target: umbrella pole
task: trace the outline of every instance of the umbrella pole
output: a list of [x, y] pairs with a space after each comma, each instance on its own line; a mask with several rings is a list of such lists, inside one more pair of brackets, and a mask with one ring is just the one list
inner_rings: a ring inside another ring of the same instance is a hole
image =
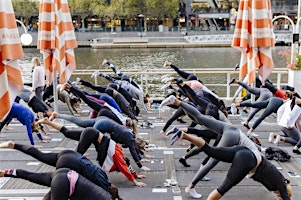
[[57, 83], [57, 73], [55, 69], [53, 71], [53, 91], [54, 95], [53, 93], [54, 97], [54, 111], [57, 112], [58, 112], [58, 98]]

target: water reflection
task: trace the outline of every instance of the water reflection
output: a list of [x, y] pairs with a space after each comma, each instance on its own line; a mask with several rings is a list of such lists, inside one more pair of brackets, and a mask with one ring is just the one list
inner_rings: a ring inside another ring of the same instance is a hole
[[[105, 66], [102, 66], [103, 59], [107, 59], [116, 66], [123, 72], [128, 69], [142, 70], [151, 69], [162, 69], [163, 63], [167, 60], [172, 62], [177, 66], [181, 68], [233, 68], [240, 60], [240, 53], [238, 50], [228, 47], [223, 48], [162, 48], [130, 49], [102, 49], [80, 48], [75, 49], [75, 54], [77, 65], [77, 69], [109, 69]], [[161, 80], [161, 73], [160, 74], [148, 76], [148, 88], [151, 94], [158, 96], [162, 96], [165, 92], [160, 89], [162, 85]], [[213, 83], [226, 84], [227, 79], [226, 74], [217, 74], [213, 76], [203, 75], [199, 78], [205, 83]], [[275, 68], [282, 68], [286, 66], [286, 59], [278, 55], [278, 51], [281, 49], [291, 48], [289, 47], [275, 47], [273, 50], [273, 57], [275, 65]], [[28, 48], [24, 49], [25, 55], [23, 62], [29, 62], [35, 56], [43, 57], [42, 56], [37, 49]], [[226, 96], [226, 90], [222, 87], [210, 87], [210, 89], [214, 90], [221, 96]], [[133, 78], [137, 80], [140, 84], [142, 78], [138, 75], [133, 75]], [[98, 80], [98, 84], [107, 84], [106, 80], [99, 78]], [[276, 81], [276, 75], [274, 74], [269, 77], [271, 81]], [[84, 79], [92, 82], [95, 81], [89, 77], [91, 76], [85, 76]], [[71, 77], [71, 81], [74, 81], [76, 77]], [[236, 90], [230, 91], [232, 93]]]
[[[163, 63], [167, 60], [171, 61], [181, 68], [230, 68], [240, 61], [240, 53], [238, 50], [228, 47], [223, 47], [221, 48], [163, 48], [131, 49], [102, 49], [80, 48], [75, 49], [75, 53], [77, 65], [77, 69], [104, 69], [105, 67], [101, 65], [103, 60], [107, 59], [117, 66], [121, 69], [125, 69], [129, 68], [142, 70], [162, 68]], [[286, 60], [278, 55], [278, 51], [281, 49], [291, 48], [289, 47], [275, 47], [273, 50], [273, 57], [276, 68], [283, 68], [286, 64]], [[30, 62], [33, 56], [43, 57], [36, 48], [24, 48], [25, 57], [21, 61]]]

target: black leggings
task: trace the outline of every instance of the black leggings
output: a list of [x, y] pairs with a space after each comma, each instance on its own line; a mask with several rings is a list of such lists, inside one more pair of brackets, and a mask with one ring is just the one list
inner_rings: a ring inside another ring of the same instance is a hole
[[176, 120], [180, 117], [183, 116], [187, 115], [186, 114], [183, 109], [184, 108], [179, 107], [173, 116], [167, 121], [162, 130], [165, 132], [175, 120]]
[[188, 80], [198, 80], [197, 76], [191, 73], [188, 73], [180, 69], [176, 66], [172, 64], [169, 66], [174, 69], [180, 76]]
[[73, 87], [71, 87], [70, 90], [71, 92], [80, 98], [90, 107], [97, 112], [98, 112], [98, 116], [106, 116], [112, 119], [120, 124], [122, 124], [122, 122], [120, 120], [109, 108], [89, 99], [84, 93], [77, 89]]
[[91, 83], [87, 81], [81, 80], [80, 79], [81, 84], [92, 89], [97, 91], [101, 93], [105, 93], [105, 90], [107, 86], [106, 85], [102, 85], [98, 86], [94, 85]]
[[[91, 128], [86, 128], [83, 130], [70, 130], [63, 126], [60, 131], [61, 132], [63, 133], [65, 137], [78, 141], [79, 141], [79, 143], [77, 147], [77, 152], [81, 154], [82, 155], [85, 153], [92, 143], [93, 143], [97, 152], [100, 153], [97, 151], [98, 147], [98, 142], [99, 132], [97, 129]], [[104, 152], [99, 152], [102, 153], [106, 153]]]
[[82, 133], [80, 138], [77, 150], [80, 154], [84, 154], [87, 151], [91, 144], [94, 144], [96, 151], [98, 148], [98, 144], [99, 146], [98, 140], [97, 142], [99, 135], [99, 131], [96, 129], [90, 128], [86, 128]]
[[36, 113], [40, 112], [45, 113], [49, 110], [48, 106], [43, 102], [40, 100], [35, 96], [33, 96], [31, 100], [28, 102], [28, 106], [32, 108], [32, 110]]
[[234, 186], [238, 184], [241, 180], [243, 180], [246, 175], [257, 165], [257, 160], [254, 154], [251, 150], [246, 147], [241, 146], [227, 147], [212, 147], [206, 144], [205, 145], [202, 149], [207, 155], [218, 160], [223, 162], [232, 163], [230, 168], [229, 169], [226, 177], [224, 181], [219, 187], [217, 190], [222, 196]]
[[133, 96], [125, 89], [121, 87], [115, 83], [112, 83], [108, 84], [108, 87], [110, 87], [116, 90], [122, 95], [123, 95], [125, 99], [129, 102], [132, 108], [134, 108], [136, 105], [136, 101], [133, 100]]
[[9, 123], [14, 119], [12, 118], [7, 116], [1, 123], [0, 121], [0, 132], [1, 132], [5, 125], [9, 125]]
[[43, 101], [44, 101], [50, 97], [53, 96], [54, 91], [53, 90], [53, 84], [52, 84], [47, 87], [45, 89], [42, 97]]
[[77, 172], [85, 177], [91, 181], [95, 184], [101, 187], [107, 191], [111, 184], [106, 173], [102, 169], [98, 167], [85, 157], [78, 153], [74, 151], [70, 150], [64, 150], [59, 153], [44, 153], [37, 149], [31, 146], [27, 145], [15, 144], [14, 149], [18, 150], [26, 154], [31, 156], [36, 159], [51, 166], [58, 168], [56, 169], [63, 168], [69, 168]]
[[122, 94], [121, 94], [116, 90], [115, 89], [108, 86], [106, 90], [105, 90], [107, 94], [111, 96], [117, 103], [122, 111], [124, 113], [132, 119], [134, 119], [138, 121], [134, 114], [133, 115], [133, 110], [130, 104]]
[[217, 119], [219, 119], [218, 112], [217, 113], [218, 108], [219, 107], [217, 107], [209, 101], [206, 100], [198, 97], [193, 90], [189, 86], [185, 84], [184, 86], [178, 86], [181, 87], [185, 92], [186, 96], [194, 103], [197, 105], [198, 105], [198, 109], [199, 109], [201, 113], [205, 113], [205, 112], [209, 104], [211, 108], [211, 109], [215, 109], [217, 111], [213, 112], [209, 112], [215, 115], [212, 116]]
[[240, 103], [241, 108], [242, 107], [246, 106], [247, 107], [259, 108], [261, 109], [265, 108], [265, 109], [261, 115], [261, 116], [257, 118], [252, 127], [254, 131], [260, 123], [267, 117], [272, 114], [272, 113], [277, 112], [278, 108], [283, 104], [283, 100], [280, 98], [276, 97], [272, 97], [268, 99], [267, 100], [253, 103], [249, 102], [246, 102]]
[[97, 200], [101, 199], [104, 200], [108, 200], [112, 199], [111, 195], [106, 191], [89, 181], [80, 174], [77, 180], [73, 194], [69, 197], [70, 189], [70, 183], [66, 174], [71, 170], [66, 168], [61, 168], [53, 172], [43, 173], [37, 173], [29, 172], [25, 170], [19, 169], [16, 170], [16, 175], [4, 175], [7, 177], [21, 178], [37, 184], [46, 186], [51, 187], [51, 199], [60, 200], [83, 200], [81, 199]]
[[131, 107], [135, 106], [136, 104], [134, 102], [132, 97], [127, 91], [120, 87], [116, 84], [115, 83], [111, 83], [107, 85], [96, 86], [89, 82], [82, 80], [81, 81], [82, 85], [83, 85], [90, 88], [102, 93], [106, 93], [113, 97], [110, 93], [107, 93], [107, 87], [112, 88], [116, 90], [130, 103]]

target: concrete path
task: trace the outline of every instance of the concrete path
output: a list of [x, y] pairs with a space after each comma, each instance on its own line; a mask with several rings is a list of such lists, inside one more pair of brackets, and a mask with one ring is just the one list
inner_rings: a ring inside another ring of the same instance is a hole
[[[132, 160], [133, 167], [140, 173], [148, 177], [142, 180], [148, 186], [144, 188], [134, 187], [121, 173], [115, 172], [109, 174], [110, 180], [120, 189], [120, 194], [124, 199], [167, 200], [182, 200], [191, 199], [184, 191], [186, 186], [194, 176], [205, 156], [204, 152], [187, 160], [191, 167], [185, 167], [179, 163], [178, 159], [186, 153], [186, 146], [182, 146], [178, 143], [170, 147], [170, 140], [162, 137], [159, 133], [168, 118], [172, 115], [173, 109], [166, 108], [160, 115], [158, 109], [152, 109], [151, 113], [145, 113], [143, 110], [140, 117], [140, 125], [145, 118], [153, 124], [153, 128], [139, 128], [139, 135], [151, 140], [149, 148], [154, 150], [147, 153], [154, 156], [146, 166], [153, 170], [146, 172], [140, 170]], [[31, 200], [42, 199], [43, 195], [49, 191], [49, 188], [34, 184], [24, 180], [8, 178], [0, 178], [0, 200], [8, 200], [22, 199]], [[4, 149], [0, 149], [0, 169], [13, 168], [19, 168], [37, 172], [45, 172], [52, 171], [53, 168], [15, 150]], [[268, 191], [260, 184], [250, 179], [246, 178], [240, 183], [228, 192], [223, 198], [225, 200], [242, 200], [246, 199], [251, 200], [272, 200], [277, 198], [272, 193]], [[292, 145], [280, 143], [279, 147], [286, 149], [292, 156], [291, 161], [283, 163], [275, 161], [272, 161], [286, 177], [289, 171], [295, 172], [297, 176], [291, 177], [294, 194], [292, 200], [301, 200], [301, 156], [292, 153]], [[196, 190], [203, 195], [202, 199], [206, 199], [210, 192], [218, 186], [224, 179], [230, 165], [226, 163], [220, 163], [206, 176], [212, 179], [206, 182], [202, 181], [197, 185]], [[50, 137], [52, 142], [42, 145], [44, 146], [41, 150], [48, 152], [58, 152], [64, 149], [73, 149], [77, 142], [66, 138], [55, 130]], [[280, 133], [280, 129], [277, 125], [275, 115], [271, 115], [257, 128], [256, 133], [260, 135], [260, 140], [263, 147], [274, 146], [274, 144], [268, 143], [267, 139], [270, 132], [276, 132]], [[21, 125], [16, 121], [13, 121], [10, 126], [13, 130], [3, 130], [4, 138], [0, 138], [0, 141], [14, 140], [16, 143], [29, 144], [25, 127]], [[241, 117], [243, 120], [248, 116], [244, 113], [242, 116], [236, 115], [230, 115], [231, 121], [244, 132], [248, 131], [242, 125]], [[173, 169], [176, 176], [177, 186], [168, 186], [164, 184], [170, 181]], [[88, 149], [89, 159], [96, 163], [96, 154], [94, 148]], [[183, 124], [175, 121], [171, 128], [175, 125], [181, 127], [187, 126], [189, 120], [186, 116], [184, 119], [187, 123]], [[68, 128], [79, 129], [76, 125], [60, 120], [59, 122], [65, 124]], [[86, 119], [89, 110], [84, 104], [81, 117]], [[67, 109], [65, 105], [59, 104], [59, 112], [64, 113], [68, 113]], [[125, 149], [125, 155], [130, 156], [129, 151]]]

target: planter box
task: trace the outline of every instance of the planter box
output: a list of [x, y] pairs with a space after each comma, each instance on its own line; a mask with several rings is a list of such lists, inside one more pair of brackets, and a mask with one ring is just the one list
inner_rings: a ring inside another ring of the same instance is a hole
[[300, 96], [301, 92], [301, 70], [289, 70], [288, 77], [288, 85], [294, 87], [296, 91]]

